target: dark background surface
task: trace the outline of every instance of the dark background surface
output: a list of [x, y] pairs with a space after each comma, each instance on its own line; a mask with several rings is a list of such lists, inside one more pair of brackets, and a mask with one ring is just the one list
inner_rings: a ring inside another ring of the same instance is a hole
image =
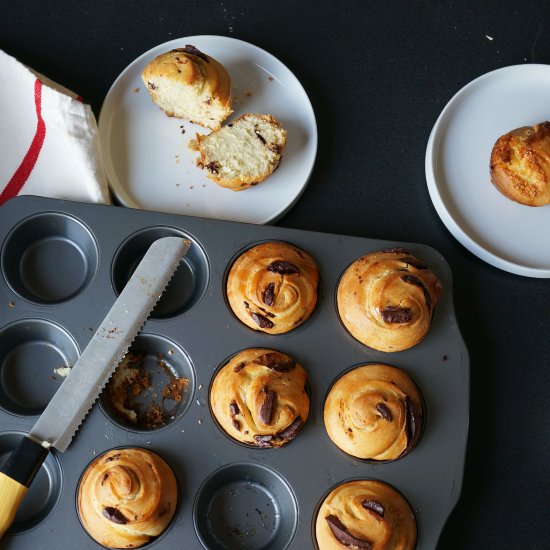
[[430, 200], [425, 180], [424, 163], [426, 145], [432, 126], [448, 100], [466, 83], [489, 71], [512, 64], [550, 63], [550, 2], [479, 2], [431, 1], [382, 1], [348, 2], [258, 1], [76, 2], [2, 2], [0, 10], [0, 49], [83, 96], [98, 117], [103, 100], [113, 81], [128, 64], [150, 48], [174, 38], [203, 34], [225, 35], [248, 41], [274, 54], [300, 79], [313, 104], [319, 129], [319, 147], [315, 170], [303, 196], [278, 225], [294, 228], [427, 244], [439, 250], [450, 263], [455, 279], [454, 291], [458, 320], [471, 357], [471, 408], [470, 433], [462, 496], [441, 537], [439, 549], [479, 549], [502, 548], [541, 549], [550, 548], [550, 336], [550, 281], [511, 275], [482, 262], [460, 245], [442, 224]]

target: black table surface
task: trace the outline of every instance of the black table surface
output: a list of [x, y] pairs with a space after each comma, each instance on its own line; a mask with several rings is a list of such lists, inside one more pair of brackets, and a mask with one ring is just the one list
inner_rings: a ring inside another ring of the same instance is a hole
[[311, 179], [299, 202], [277, 223], [286, 227], [426, 244], [438, 249], [451, 264], [458, 321], [470, 353], [471, 367], [470, 432], [461, 498], [442, 533], [438, 549], [542, 548], [550, 548], [550, 336], [550, 280], [515, 276], [486, 264], [459, 244], [438, 217], [428, 194], [424, 168], [426, 144], [434, 122], [449, 99], [465, 84], [488, 71], [511, 65], [533, 63], [550, 64], [550, 1], [517, 2], [490, 0], [486, 2], [420, 0], [414, 1], [383, 0], [339, 2], [198, 0], [113, 2], [42, 2], [31, 0], [24, 2], [3, 2], [0, 11], [0, 49], [84, 97], [97, 116], [110, 85], [127, 65], [148, 49], [174, 38], [204, 34], [231, 36], [250, 42], [274, 54], [296, 74], [311, 99], [317, 119], [319, 135], [318, 155]]

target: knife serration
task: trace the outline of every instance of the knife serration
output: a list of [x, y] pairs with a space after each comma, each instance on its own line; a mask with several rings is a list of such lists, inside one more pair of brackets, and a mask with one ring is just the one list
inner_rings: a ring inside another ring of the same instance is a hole
[[65, 451], [82, 422], [101, 392], [104, 386], [130, 347], [133, 340], [143, 326], [165, 289], [190, 245], [189, 241], [180, 237], [165, 237], [153, 242], [112, 307], [64, 381], [30, 432], [30, 437], [46, 446], [52, 446], [61, 451]]

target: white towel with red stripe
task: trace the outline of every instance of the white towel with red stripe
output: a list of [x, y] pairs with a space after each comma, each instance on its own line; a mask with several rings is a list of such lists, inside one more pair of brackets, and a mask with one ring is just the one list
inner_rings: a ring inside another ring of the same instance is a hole
[[17, 195], [33, 195], [79, 201], [108, 204], [110, 199], [106, 178], [101, 163], [97, 123], [91, 108], [73, 93], [30, 69], [0, 50], [0, 204]]

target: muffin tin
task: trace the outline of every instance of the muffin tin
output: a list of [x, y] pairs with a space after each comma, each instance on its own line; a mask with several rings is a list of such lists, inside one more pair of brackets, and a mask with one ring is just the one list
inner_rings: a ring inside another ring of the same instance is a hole
[[[136, 346], [153, 355], [162, 354], [171, 370], [188, 379], [183, 401], [164, 427], [148, 431], [129, 428], [118, 422], [102, 396], [87, 417], [66, 453], [51, 452], [31, 488], [12, 528], [0, 542], [0, 548], [38, 548], [50, 541], [61, 547], [100, 548], [81, 527], [75, 505], [78, 482], [86, 466], [98, 455], [114, 447], [139, 446], [159, 453], [174, 470], [180, 487], [180, 503], [176, 518], [162, 536], [142, 548], [225, 548], [277, 550], [315, 548], [314, 526], [316, 510], [327, 493], [342, 481], [361, 478], [378, 479], [391, 484], [405, 496], [415, 512], [418, 528], [418, 549], [435, 549], [442, 527], [460, 495], [468, 429], [469, 358], [453, 312], [451, 269], [435, 249], [422, 245], [230, 222], [33, 197], [17, 197], [0, 208], [1, 269], [0, 290], [0, 460], [4, 459], [21, 435], [28, 432], [63, 379], [56, 369], [73, 364], [92, 336], [144, 252], [157, 237], [182, 234], [193, 243], [155, 311], [136, 340]], [[377, 352], [360, 344], [345, 330], [338, 316], [335, 296], [339, 278], [351, 261], [367, 253], [401, 245], [430, 265], [444, 287], [427, 337], [413, 349], [394, 353]], [[215, 423], [208, 407], [208, 393], [213, 374], [235, 353], [249, 347], [271, 348], [293, 356], [307, 370], [311, 395], [311, 415], [297, 438], [282, 448], [250, 448], [228, 438]], [[418, 385], [426, 405], [426, 423], [420, 443], [409, 455], [389, 463], [372, 463], [347, 456], [328, 439], [323, 422], [323, 401], [332, 382], [350, 367], [373, 362], [386, 363], [406, 370]], [[271, 336], [245, 327], [228, 309], [223, 289], [227, 270], [238, 255], [251, 246], [267, 240], [289, 241], [310, 253], [320, 265], [319, 301], [309, 320], [289, 333]]]

